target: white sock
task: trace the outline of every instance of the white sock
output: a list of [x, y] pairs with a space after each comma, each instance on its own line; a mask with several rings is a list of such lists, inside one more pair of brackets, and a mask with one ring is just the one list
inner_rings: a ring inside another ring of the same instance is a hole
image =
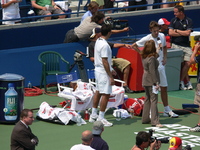
[[97, 108], [92, 108], [92, 115], [91, 113], [92, 116], [97, 115]]
[[105, 112], [100, 111], [99, 114], [98, 120], [100, 120], [104, 119]]
[[170, 112], [171, 110], [169, 106], [165, 106], [164, 109], [165, 112]]

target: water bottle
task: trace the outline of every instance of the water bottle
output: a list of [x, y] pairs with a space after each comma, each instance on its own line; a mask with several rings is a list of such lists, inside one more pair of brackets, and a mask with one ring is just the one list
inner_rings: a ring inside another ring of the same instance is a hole
[[30, 81], [29, 81], [27, 86], [28, 88], [32, 88], [32, 85]]
[[80, 112], [78, 112], [77, 117], [77, 126], [81, 126], [82, 124], [81, 125], [82, 119], [82, 118], [80, 114]]
[[116, 112], [116, 120], [119, 121], [121, 120], [121, 112], [122, 111], [118, 110]]
[[5, 119], [8, 120], [13, 120], [13, 121], [17, 119], [17, 104], [18, 94], [15, 90], [14, 88], [14, 84], [12, 83], [8, 83], [8, 89], [5, 93], [5, 106], [4, 110], [5, 114]]

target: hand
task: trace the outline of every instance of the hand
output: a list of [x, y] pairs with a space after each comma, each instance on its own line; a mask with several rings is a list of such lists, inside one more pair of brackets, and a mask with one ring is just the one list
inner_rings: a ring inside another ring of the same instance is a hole
[[198, 42], [195, 44], [194, 51], [198, 51], [200, 48], [200, 42]]
[[56, 5], [54, 5], [54, 9], [61, 9]]
[[113, 70], [111, 71], [112, 75], [116, 76], [117, 74], [115, 70]]
[[47, 11], [47, 8], [46, 7], [42, 7], [42, 10]]
[[127, 27], [123, 29], [124, 32], [129, 31], [129, 27]]
[[110, 85], [115, 85], [115, 82], [113, 77], [111, 77], [110, 80]]
[[159, 90], [160, 86], [157, 84], [155, 87], [156, 90]]
[[163, 58], [162, 63], [163, 66], [166, 65], [167, 59], [165, 58]]
[[154, 150], [156, 147], [157, 141], [156, 140], [152, 143], [150, 143], [150, 150]]
[[128, 44], [123, 45], [128, 48], [132, 48], [132, 45]]
[[155, 149], [158, 150], [160, 149], [161, 145], [161, 141], [157, 141], [156, 144], [156, 145]]

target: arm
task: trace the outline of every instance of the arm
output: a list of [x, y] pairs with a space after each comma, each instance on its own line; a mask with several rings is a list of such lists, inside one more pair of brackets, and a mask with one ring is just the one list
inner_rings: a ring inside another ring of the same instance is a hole
[[169, 29], [169, 35], [172, 36], [176, 36], [174, 37], [181, 36], [189, 36], [191, 32], [191, 30], [184, 30], [184, 31], [177, 29]]
[[106, 72], [110, 78], [110, 81], [111, 85], [114, 85], [114, 79], [112, 75], [112, 72], [111, 72], [109, 64], [107, 58], [103, 57], [102, 60], [103, 65]]
[[120, 33], [129, 31], [129, 27], [126, 27], [126, 28], [119, 30], [111, 30], [112, 34]]
[[141, 50], [139, 49], [137, 44], [135, 42], [133, 45], [132, 43], [132, 48], [140, 54], [141, 54]]
[[36, 145], [37, 144], [31, 141], [31, 137], [36, 137], [31, 133], [33, 132], [31, 132], [27, 129], [24, 129], [20, 130], [20, 131], [16, 133], [16, 137], [14, 138], [16, 138], [18, 143], [20, 143], [20, 146], [21, 144], [24, 148], [29, 149], [34, 149]]
[[90, 57], [90, 61], [94, 62], [94, 57]]
[[150, 144], [150, 150], [156, 150], [154, 149], [158, 150], [160, 147], [160, 145], [158, 149], [157, 148], [157, 141], [155, 140], [154, 142]]
[[195, 44], [194, 50], [192, 54], [190, 60], [191, 65], [192, 64], [196, 63], [195, 58], [197, 53], [200, 48], [200, 43], [196, 43], [198, 44]]
[[13, 3], [17, 3], [22, 1], [15, 0], [11, 0], [13, 1], [9, 1], [8, 3], [2, 4], [1, 5], [2, 8], [6, 8], [12, 4]]
[[116, 43], [112, 46], [115, 48], [117, 48], [124, 47], [124, 46], [128, 48], [131, 48], [131, 45], [127, 44], [124, 44]]
[[164, 46], [163, 49], [163, 59], [162, 64], [165, 65], [167, 61], [167, 46]]
[[91, 41], [93, 42], [90, 42], [88, 46], [89, 54], [90, 61], [94, 62], [94, 48], [95, 42]]
[[52, 5], [54, 8], [55, 9], [60, 9], [53, 0], [52, 1]]

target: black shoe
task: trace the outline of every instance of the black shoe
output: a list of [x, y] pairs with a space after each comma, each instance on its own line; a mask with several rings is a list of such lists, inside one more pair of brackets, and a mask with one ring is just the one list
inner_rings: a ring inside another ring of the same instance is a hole
[[131, 89], [127, 86], [123, 86], [124, 90], [125, 88], [125, 93], [134, 93], [134, 91], [130, 90]]

